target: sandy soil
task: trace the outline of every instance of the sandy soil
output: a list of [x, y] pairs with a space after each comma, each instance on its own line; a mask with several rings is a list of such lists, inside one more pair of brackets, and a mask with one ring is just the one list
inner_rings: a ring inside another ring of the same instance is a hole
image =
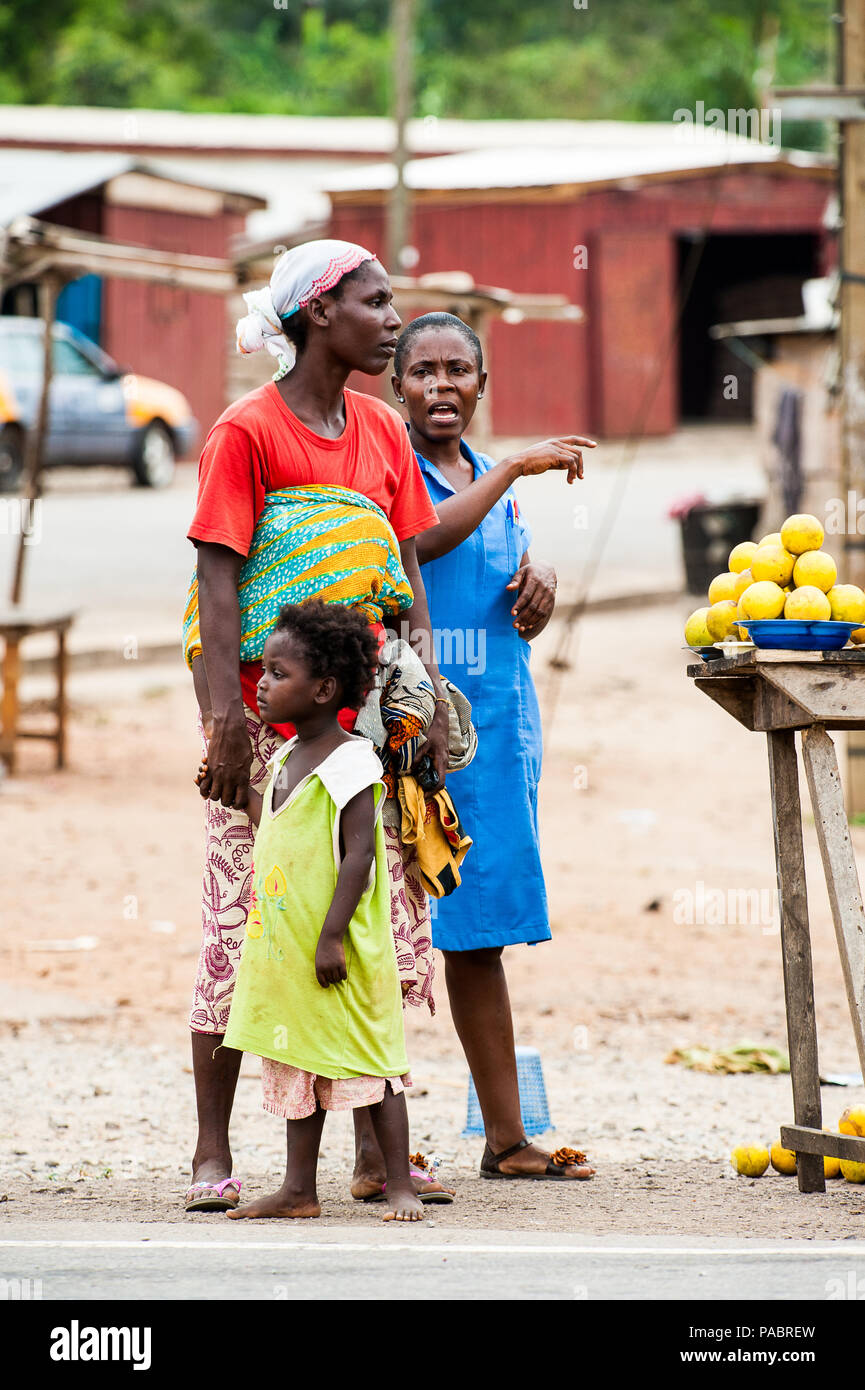
[[[535, 668], [547, 728], [541, 826], [554, 932], [553, 943], [506, 953], [519, 1042], [540, 1048], [555, 1129], [548, 1141], [586, 1148], [599, 1173], [592, 1183], [559, 1186], [480, 1183], [475, 1175], [482, 1140], [464, 1137], [467, 1077], [440, 981], [436, 1019], [409, 1015], [409, 1047], [415, 1084], [409, 1105], [414, 1146], [439, 1155], [460, 1196], [455, 1205], [428, 1212], [438, 1224], [527, 1229], [814, 1237], [863, 1235], [865, 1189], [835, 1181], [824, 1196], [801, 1197], [794, 1181], [771, 1173], [756, 1183], [733, 1175], [727, 1155], [734, 1143], [771, 1141], [792, 1115], [789, 1076], [705, 1076], [664, 1062], [679, 1045], [786, 1042], [777, 925], [771, 919], [715, 924], [680, 920], [688, 895], [715, 888], [772, 894], [774, 872], [765, 746], [699, 694], [686, 679], [678, 606], [585, 618], [570, 671], [553, 678], [546, 660], [558, 640], [555, 630], [536, 645]], [[152, 668], [78, 678], [68, 773], [50, 772], [47, 748], [24, 744], [20, 768], [0, 789], [0, 831], [4, 845], [0, 1049], [4, 1086], [1, 1210], [9, 1217], [96, 1214], [124, 1219], [185, 1220], [180, 1203], [193, 1137], [193, 1094], [185, 1019], [197, 951], [202, 820], [192, 780], [197, 760], [193, 700], [183, 671]], [[813, 827], [806, 834], [822, 1068], [854, 1071], [856, 1056]], [[256, 1058], [245, 1059], [233, 1128], [236, 1166], [253, 1192], [270, 1186], [285, 1156], [280, 1124], [259, 1110]], [[346, 1197], [352, 1137], [349, 1117], [335, 1116], [326, 1125], [321, 1175], [326, 1221], [378, 1219]], [[824, 1121], [834, 1126], [844, 1105], [865, 1099], [865, 1090], [826, 1087]], [[44, 943], [97, 937], [91, 950], [48, 950]]]

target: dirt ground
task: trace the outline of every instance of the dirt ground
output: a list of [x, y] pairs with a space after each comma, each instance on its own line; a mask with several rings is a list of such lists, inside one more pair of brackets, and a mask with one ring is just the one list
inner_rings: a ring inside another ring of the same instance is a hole
[[[777, 920], [699, 923], [685, 905], [701, 888], [773, 893], [774, 869], [765, 746], [690, 686], [680, 645], [681, 605], [586, 616], [569, 671], [554, 677], [547, 662], [558, 632], [544, 634], [533, 658], [546, 726], [541, 831], [555, 940], [547, 945], [506, 952], [518, 1042], [540, 1048], [555, 1130], [546, 1140], [585, 1148], [599, 1171], [593, 1182], [567, 1185], [485, 1183], [475, 1177], [483, 1140], [464, 1137], [467, 1077], [440, 977], [435, 1019], [409, 1011], [409, 1052], [415, 1084], [409, 1104], [413, 1146], [438, 1155], [459, 1196], [453, 1206], [427, 1210], [437, 1225], [569, 1231], [842, 1238], [865, 1233], [865, 1188], [833, 1181], [824, 1195], [799, 1196], [795, 1181], [772, 1173], [756, 1182], [733, 1175], [728, 1153], [736, 1143], [770, 1143], [793, 1114], [788, 1075], [713, 1076], [664, 1064], [672, 1048], [694, 1045], [728, 1046], [744, 1040], [786, 1047]], [[46, 746], [24, 744], [18, 772], [0, 785], [3, 929], [0, 939], [0, 1061], [4, 1077], [0, 1209], [8, 1218], [93, 1215], [102, 1218], [221, 1222], [222, 1216], [185, 1217], [181, 1203], [195, 1120], [186, 1016], [197, 951], [203, 815], [192, 781], [198, 757], [192, 695], [183, 669], [154, 667], [76, 677], [69, 772], [54, 773]], [[856, 1070], [856, 1055], [813, 826], [806, 833], [822, 1069], [829, 1072]], [[232, 1131], [236, 1168], [252, 1193], [271, 1185], [285, 1158], [281, 1125], [260, 1110], [256, 1058], [245, 1059]], [[352, 1136], [349, 1117], [335, 1116], [326, 1125], [321, 1173], [325, 1221], [370, 1222], [377, 1214], [347, 1198]], [[825, 1087], [824, 1122], [834, 1126], [844, 1106], [865, 1099], [863, 1088]], [[48, 949], [77, 938], [97, 938], [92, 949]], [[865, 851], [865, 830], [855, 829], [856, 847]]]

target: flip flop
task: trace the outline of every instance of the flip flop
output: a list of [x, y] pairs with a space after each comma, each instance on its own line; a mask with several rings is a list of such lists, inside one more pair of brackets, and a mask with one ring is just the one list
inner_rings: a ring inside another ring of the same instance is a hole
[[478, 1177], [485, 1179], [528, 1181], [574, 1181], [587, 1180], [595, 1175], [592, 1171], [583, 1179], [566, 1178], [564, 1168], [573, 1165], [585, 1166], [586, 1156], [583, 1152], [565, 1147], [558, 1149], [551, 1155], [544, 1172], [540, 1173], [519, 1172], [515, 1173], [502, 1173], [498, 1165], [509, 1157], [530, 1145], [531, 1141], [525, 1138], [518, 1143], [494, 1156], [487, 1143], [482, 1158]]
[[[416, 1194], [422, 1204], [451, 1204], [454, 1200], [453, 1195], [442, 1188], [439, 1183], [439, 1191], [422, 1191]], [[410, 1167], [410, 1176], [414, 1179], [420, 1179], [424, 1182], [430, 1184], [437, 1183], [437, 1179], [431, 1177], [413, 1164]], [[372, 1203], [385, 1201], [386, 1182], [382, 1184], [381, 1191], [361, 1199], [362, 1201]]]
[[[185, 1201], [185, 1211], [224, 1211], [236, 1208], [239, 1204], [242, 1179], [230, 1177], [218, 1183], [200, 1182], [193, 1184], [187, 1191]], [[225, 1190], [228, 1186], [235, 1189], [232, 1195], [226, 1195]]]

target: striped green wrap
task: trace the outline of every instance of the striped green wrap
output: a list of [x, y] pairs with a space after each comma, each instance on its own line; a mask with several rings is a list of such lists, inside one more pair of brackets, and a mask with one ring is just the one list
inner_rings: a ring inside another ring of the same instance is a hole
[[[399, 544], [382, 508], [361, 494], [339, 486], [315, 485], [277, 490], [267, 494], [252, 537], [249, 554], [239, 574], [238, 587], [241, 616], [240, 660], [246, 662], [261, 660], [264, 643], [284, 605], [315, 597], [361, 610], [373, 624], [412, 605], [413, 594], [401, 562]], [[201, 651], [196, 571], [190, 582], [183, 622], [183, 651], [188, 666]]]

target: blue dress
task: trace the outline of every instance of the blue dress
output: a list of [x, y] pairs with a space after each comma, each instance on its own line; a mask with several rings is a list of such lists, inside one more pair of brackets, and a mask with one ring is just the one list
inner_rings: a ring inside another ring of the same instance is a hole
[[[478, 736], [477, 754], [468, 768], [448, 776], [448, 787], [473, 844], [461, 866], [462, 884], [447, 898], [430, 900], [434, 947], [454, 951], [545, 941], [551, 937], [538, 837], [537, 793], [542, 757], [541, 716], [529, 666], [530, 646], [512, 625], [511, 608], [517, 593], [506, 589], [532, 539], [528, 526], [521, 520], [514, 495], [508, 491], [493, 507], [475, 531], [451, 552], [422, 566], [439, 668], [467, 695]], [[416, 455], [433, 506], [455, 495], [454, 490], [434, 464]], [[463, 439], [459, 450], [473, 465], [476, 478], [496, 465], [489, 456], [474, 453]]]

